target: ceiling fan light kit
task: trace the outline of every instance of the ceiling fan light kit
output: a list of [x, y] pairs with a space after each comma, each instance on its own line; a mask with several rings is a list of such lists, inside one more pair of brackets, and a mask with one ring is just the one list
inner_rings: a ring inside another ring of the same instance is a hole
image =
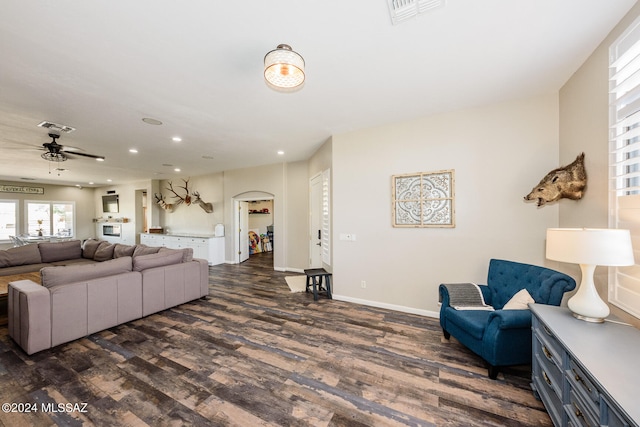
[[287, 44], [279, 44], [276, 49], [267, 53], [264, 58], [264, 76], [268, 85], [276, 90], [281, 89], [293, 89], [298, 88], [305, 82], [305, 62], [302, 56], [296, 52]]
[[47, 135], [52, 138], [52, 141], [47, 143], [42, 144], [45, 151], [41, 156], [44, 159], [53, 162], [57, 162], [66, 161], [69, 157], [80, 156], [92, 158], [98, 161], [104, 161], [106, 157], [97, 155], [84, 153], [77, 151], [70, 151], [70, 148], [65, 149], [63, 145], [58, 144], [57, 140], [61, 136], [52, 132]]

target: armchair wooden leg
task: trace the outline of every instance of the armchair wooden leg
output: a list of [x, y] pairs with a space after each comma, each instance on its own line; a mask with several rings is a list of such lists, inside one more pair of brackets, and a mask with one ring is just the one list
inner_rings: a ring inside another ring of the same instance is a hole
[[450, 338], [450, 333], [444, 329], [443, 330], [443, 334], [445, 339], [449, 340]]
[[488, 375], [490, 379], [495, 380], [496, 380], [499, 372], [499, 367], [491, 365], [489, 365], [488, 370]]

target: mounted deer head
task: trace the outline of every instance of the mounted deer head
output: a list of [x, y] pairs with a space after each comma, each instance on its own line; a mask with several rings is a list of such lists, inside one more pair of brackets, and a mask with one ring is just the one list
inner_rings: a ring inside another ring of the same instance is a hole
[[156, 203], [164, 209], [168, 211], [172, 211], [172, 210], [174, 206], [175, 205], [166, 203], [166, 201], [165, 197], [161, 194], [154, 193], [154, 196], [156, 200]]
[[212, 203], [205, 202], [201, 200], [199, 192], [195, 191], [194, 190], [193, 194], [195, 198], [193, 202], [197, 204], [207, 213], [212, 213], [213, 211], [213, 207]]
[[[188, 193], [184, 196], [186, 197], [182, 197], [173, 189], [172, 182], [170, 181], [168, 182], [168, 186], [166, 189], [170, 191], [174, 194], [173, 198], [178, 200], [175, 203], [176, 207], [177, 206], [187, 201], [187, 197], [189, 201], [187, 204], [188, 206], [191, 202], [191, 199]], [[189, 181], [184, 181], [187, 182]]]

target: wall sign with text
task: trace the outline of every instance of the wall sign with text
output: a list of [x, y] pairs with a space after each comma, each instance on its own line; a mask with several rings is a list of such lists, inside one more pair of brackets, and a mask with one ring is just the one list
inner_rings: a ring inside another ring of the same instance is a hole
[[0, 185], [0, 192], [16, 193], [37, 194], [44, 194], [44, 188], [42, 187], [15, 186], [12, 185]]

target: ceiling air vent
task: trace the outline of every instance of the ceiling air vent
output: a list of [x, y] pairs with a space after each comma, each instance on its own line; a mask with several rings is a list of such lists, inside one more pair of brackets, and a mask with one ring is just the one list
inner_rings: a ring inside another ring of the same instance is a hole
[[64, 125], [54, 123], [46, 121], [44, 121], [37, 125], [40, 127], [46, 128], [50, 130], [59, 132], [60, 133], [69, 133], [75, 131], [76, 129], [72, 127]]
[[434, 9], [445, 6], [446, 0], [387, 0], [393, 25], [396, 25], [406, 20]]

